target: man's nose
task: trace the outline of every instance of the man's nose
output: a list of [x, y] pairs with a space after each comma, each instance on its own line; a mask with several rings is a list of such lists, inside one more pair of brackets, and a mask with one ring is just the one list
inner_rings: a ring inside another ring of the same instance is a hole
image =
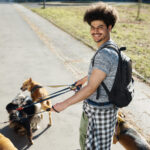
[[94, 28], [93, 33], [98, 33], [99, 30], [96, 28]]

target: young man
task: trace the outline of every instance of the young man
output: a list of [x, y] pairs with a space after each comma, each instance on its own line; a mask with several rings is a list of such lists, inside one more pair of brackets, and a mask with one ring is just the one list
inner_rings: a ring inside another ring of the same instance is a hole
[[[81, 120], [80, 133], [80, 140], [81, 150], [110, 150], [111, 146], [111, 141], [113, 134], [114, 129], [116, 122], [117, 108], [113, 104], [109, 103], [108, 97], [104, 89], [101, 85], [102, 80], [105, 83], [109, 90], [111, 89], [114, 82], [118, 64], [118, 55], [113, 49], [105, 47], [106, 45], [111, 44], [117, 46], [110, 38], [110, 33], [116, 22], [117, 18], [117, 13], [115, 9], [108, 5], [104, 3], [100, 3], [94, 6], [93, 6], [87, 10], [84, 16], [84, 21], [88, 23], [91, 27], [90, 32], [92, 36], [94, 41], [97, 43], [98, 49], [96, 53], [93, 57], [94, 60], [92, 60], [89, 68], [89, 72], [87, 76], [78, 81], [76, 85], [84, 84], [87, 80], [88, 81], [87, 85], [82, 88], [81, 90], [71, 97], [64, 101], [60, 103], [55, 104], [54, 107], [59, 112], [74, 104], [84, 100], [83, 105], [83, 112]], [[97, 97], [97, 88], [99, 91], [99, 97]]]

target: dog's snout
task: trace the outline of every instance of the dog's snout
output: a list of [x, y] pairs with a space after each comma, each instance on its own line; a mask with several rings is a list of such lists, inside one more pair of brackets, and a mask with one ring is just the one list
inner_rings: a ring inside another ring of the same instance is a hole
[[21, 86], [20, 90], [24, 91], [24, 88], [22, 87]]
[[26, 89], [27, 88], [21, 87], [20, 90], [25, 91]]

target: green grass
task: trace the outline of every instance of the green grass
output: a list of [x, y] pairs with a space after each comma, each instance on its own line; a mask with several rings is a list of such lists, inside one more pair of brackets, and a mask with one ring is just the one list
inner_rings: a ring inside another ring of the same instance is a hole
[[[112, 31], [111, 36], [114, 41], [120, 46], [126, 46], [128, 50], [126, 53], [129, 57], [130, 56], [133, 62], [133, 68], [147, 79], [150, 79], [150, 25], [150, 5], [148, 4], [143, 4], [141, 10], [140, 21], [136, 21], [137, 11], [137, 5], [114, 5], [114, 7], [118, 10], [119, 14], [119, 20], [115, 27]], [[35, 8], [31, 10], [49, 20], [67, 32], [76, 37], [83, 40], [83, 41], [87, 43], [91, 46], [95, 48], [96, 48], [96, 46], [91, 37], [89, 33], [89, 26], [85, 23], [83, 21], [83, 17], [84, 13], [87, 8], [87, 6], [85, 7], [50, 7], [45, 9]]]

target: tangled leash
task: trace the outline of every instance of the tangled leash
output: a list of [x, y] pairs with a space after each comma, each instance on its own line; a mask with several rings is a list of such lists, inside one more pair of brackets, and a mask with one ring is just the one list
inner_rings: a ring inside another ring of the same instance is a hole
[[[39, 101], [26, 106], [18, 107], [19, 108], [15, 109], [19, 111], [24, 109], [25, 108], [31, 107], [31, 106], [36, 104], [41, 103], [44, 101], [54, 98], [63, 94], [69, 92], [73, 90], [73, 91], [78, 92], [80, 89], [82, 85], [80, 85], [76, 86], [76, 81], [75, 83], [69, 86], [68, 87], [58, 91], [51, 94], [50, 95], [49, 97], [45, 98], [41, 99], [43, 98], [39, 98]], [[55, 110], [56, 109], [52, 106], [53, 109], [57, 112], [59, 111]], [[50, 109], [46, 110], [49, 111], [50, 111]]]
[[[47, 86], [50, 87], [58, 87], [69, 86], [63, 89], [58, 91], [51, 94], [50, 95], [49, 97], [45, 98], [39, 98], [39, 101], [26, 106], [19, 107], [15, 110], [20, 111], [26, 108], [31, 107], [31, 106], [42, 102], [56, 97], [58, 96], [66, 93], [73, 90], [73, 91], [78, 92], [82, 86], [83, 85], [80, 85], [76, 86], [76, 81], [74, 84], [67, 86], [69, 85], [61, 85]], [[51, 108], [49, 108], [45, 111], [42, 111], [34, 114], [28, 115], [29, 116], [27, 117], [32, 116], [36, 114], [40, 114], [46, 112], [51, 111]], [[4, 122], [0, 122], [0, 124], [10, 123], [8, 122], [10, 121], [6, 121]], [[55, 109], [52, 105], [53, 110], [57, 112], [58, 114], [59, 112]]]
[[[40, 114], [50, 111], [51, 109], [50, 108], [45, 111], [43, 111], [36, 113], [28, 115], [26, 116], [28, 117]], [[11, 122], [9, 121], [3, 121], [5, 122], [0, 122], [0, 124], [5, 124]], [[19, 117], [20, 120], [26, 117]], [[15, 121], [15, 119], [11, 120], [14, 121]]]

